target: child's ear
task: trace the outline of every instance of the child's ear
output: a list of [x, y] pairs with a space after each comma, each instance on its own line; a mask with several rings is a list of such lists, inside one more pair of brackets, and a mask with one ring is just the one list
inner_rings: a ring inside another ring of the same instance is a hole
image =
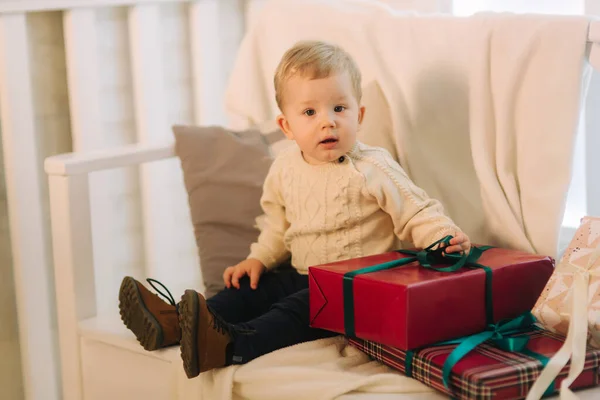
[[358, 119], [358, 123], [361, 124], [363, 120], [366, 108], [364, 107], [366, 106], [361, 106], [359, 109]]
[[279, 114], [281, 115], [278, 115], [276, 120], [278, 125], [288, 139], [293, 140], [294, 138], [293, 132], [291, 130], [289, 124], [287, 120], [283, 114]]

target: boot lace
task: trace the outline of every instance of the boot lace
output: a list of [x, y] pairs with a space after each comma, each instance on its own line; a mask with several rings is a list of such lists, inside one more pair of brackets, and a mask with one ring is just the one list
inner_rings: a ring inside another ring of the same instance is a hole
[[[159, 281], [151, 278], [147, 278], [146, 280], [151, 287], [157, 292], [157, 294], [161, 296], [169, 302], [170, 304], [176, 308], [178, 314], [179, 310], [179, 305], [176, 303], [174, 298], [171, 293], [166, 286]], [[165, 290], [167, 294], [163, 293], [155, 284], [160, 286], [161, 287]]]
[[221, 333], [229, 335], [233, 341], [239, 335], [251, 335], [257, 332], [253, 329], [245, 329], [235, 325], [227, 322], [218, 314], [214, 310], [207, 306], [209, 311], [213, 317], [213, 321], [212, 325], [214, 329]]

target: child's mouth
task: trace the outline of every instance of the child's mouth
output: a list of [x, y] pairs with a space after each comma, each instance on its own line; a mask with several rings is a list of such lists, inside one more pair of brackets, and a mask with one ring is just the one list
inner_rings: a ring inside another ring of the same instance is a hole
[[320, 142], [320, 144], [323, 144], [336, 143], [338, 140], [334, 138], [328, 138]]

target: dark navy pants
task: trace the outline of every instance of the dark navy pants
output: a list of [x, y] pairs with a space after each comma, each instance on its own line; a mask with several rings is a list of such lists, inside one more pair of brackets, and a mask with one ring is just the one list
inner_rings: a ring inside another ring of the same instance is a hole
[[240, 289], [233, 288], [225, 289], [207, 300], [207, 304], [211, 310], [232, 326], [234, 331], [234, 340], [227, 348], [227, 364], [243, 364], [270, 352], [295, 344], [337, 335], [336, 333], [309, 327], [309, 309], [308, 276], [299, 274], [293, 267], [285, 267], [262, 274], [257, 289], [251, 289], [248, 276], [240, 279]]

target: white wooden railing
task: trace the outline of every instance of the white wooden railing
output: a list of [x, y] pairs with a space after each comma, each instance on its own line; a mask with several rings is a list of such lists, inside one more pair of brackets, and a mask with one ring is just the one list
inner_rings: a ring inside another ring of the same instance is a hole
[[[69, 369], [76, 365], [68, 340], [78, 341], [76, 328], [67, 336], [69, 321], [57, 321], [61, 328], [62, 353], [59, 358], [55, 298], [59, 299], [61, 315], [82, 317], [98, 313], [115, 313], [119, 281], [124, 273], [156, 276], [176, 287], [184, 281], [200, 283], [198, 261], [181, 177], [174, 160], [95, 174], [77, 184], [89, 187], [93, 225], [80, 226], [81, 220], [67, 220], [52, 227], [57, 237], [72, 232], [89, 232], [94, 248], [93, 259], [71, 260], [79, 265], [94, 265], [96, 280], [78, 277], [76, 291], [96, 292], [95, 302], [88, 304], [60, 302], [69, 285], [55, 287], [50, 238], [48, 186], [42, 165], [45, 156], [71, 151], [88, 152], [134, 143], [160, 146], [171, 140], [170, 126], [175, 123], [226, 124], [223, 97], [228, 72], [231, 67], [249, 15], [253, 15], [265, 0], [0, 0], [0, 118], [9, 213], [22, 368], [26, 399], [62, 399], [58, 359]], [[78, 381], [63, 380], [62, 385], [76, 386], [70, 393], [77, 393]], [[57, 266], [57, 273], [67, 272], [69, 265]], [[61, 207], [79, 207], [66, 201]], [[66, 376], [78, 376], [68, 369]], [[91, 254], [82, 249], [76, 254]], [[170, 271], [176, 265], [177, 275]]]

